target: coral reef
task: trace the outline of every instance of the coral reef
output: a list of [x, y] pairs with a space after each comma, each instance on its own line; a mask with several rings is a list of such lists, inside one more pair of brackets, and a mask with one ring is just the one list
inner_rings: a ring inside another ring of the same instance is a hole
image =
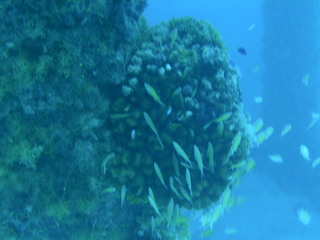
[[17, 1], [3, 0], [0, 9], [0, 73], [0, 187], [1, 193], [0, 238], [5, 239], [169, 239], [184, 239], [188, 237], [188, 221], [180, 213], [180, 207], [199, 209], [206, 208], [219, 199], [225, 190], [231, 188], [238, 177], [245, 173], [250, 139], [246, 128], [248, 121], [242, 109], [237, 72], [229, 63], [228, 55], [217, 33], [209, 24], [189, 18], [178, 19], [150, 28], [140, 16], [146, 4], [145, 0], [96, 1], [80, 0]]
[[[208, 23], [189, 18], [181, 18], [148, 29], [143, 24], [136, 51], [133, 52], [127, 67], [126, 79], [113, 89], [110, 99], [110, 111], [109, 122], [111, 131], [115, 144], [111, 151], [116, 155], [108, 164], [112, 174], [119, 186], [124, 185], [128, 186], [128, 193], [145, 200], [148, 195], [148, 187], [152, 189], [159, 205], [165, 206], [171, 197], [182, 207], [199, 209], [206, 208], [219, 199], [226, 186], [233, 180], [233, 175], [237, 170], [233, 166], [246, 159], [251, 141], [246, 128], [248, 123], [242, 109], [237, 72], [229, 63], [229, 58], [227, 52], [220, 39], [219, 35]], [[211, 163], [208, 154], [208, 145], [212, 145], [213, 162]], [[184, 151], [185, 157], [181, 156], [178, 151]], [[198, 160], [195, 155], [194, 148], [197, 148]], [[203, 169], [199, 169], [202, 163]]]

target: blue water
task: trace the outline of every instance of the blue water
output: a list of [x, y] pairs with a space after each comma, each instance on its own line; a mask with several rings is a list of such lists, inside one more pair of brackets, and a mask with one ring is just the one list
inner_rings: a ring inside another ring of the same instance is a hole
[[[274, 114], [272, 104], [285, 108], [286, 96], [276, 102], [271, 102], [270, 98], [264, 99], [264, 95], [278, 94], [278, 86], [269, 86], [265, 79], [270, 75], [283, 75], [284, 69], [288, 69], [288, 76], [297, 75], [297, 81], [301, 81], [303, 72], [319, 73], [319, 62], [317, 58], [307, 67], [302, 64], [300, 70], [288, 59], [275, 68], [271, 68], [272, 58], [278, 54], [283, 54], [297, 50], [296, 58], [303, 62], [305, 57], [298, 49], [304, 50], [309, 53], [318, 51], [319, 46], [299, 46], [304, 43], [303, 38], [311, 35], [320, 38], [320, 34], [315, 34], [310, 25], [301, 27], [306, 31], [310, 28], [310, 33], [304, 32], [305, 36], [299, 35], [286, 46], [279, 52], [279, 48], [275, 47], [276, 42], [272, 43], [265, 39], [267, 33], [266, 28], [279, 28], [279, 25], [266, 25], [266, 15], [262, 14], [271, 9], [264, 9], [263, 0], [228, 0], [208, 1], [150, 0], [145, 15], [151, 26], [177, 17], [188, 16], [209, 21], [221, 34], [224, 42], [229, 51], [231, 59], [241, 70], [240, 86], [242, 91], [245, 110], [254, 120], [262, 116], [274, 116], [264, 123], [268, 126], [276, 122], [274, 135], [263, 146], [252, 149], [252, 156], [256, 162], [256, 168], [244, 177], [242, 183], [233, 191], [236, 195], [246, 198], [245, 202], [235, 207], [225, 214], [214, 227], [214, 233], [209, 239], [264, 240], [308, 240], [319, 239], [320, 233], [320, 205], [319, 201], [320, 193], [319, 183], [320, 173], [320, 166], [314, 169], [311, 168], [311, 163], [303, 159], [299, 153], [299, 144], [308, 144], [312, 160], [320, 156], [319, 143], [319, 122], [309, 131], [293, 132], [282, 138], [280, 137], [281, 125], [289, 121], [279, 113]], [[320, 78], [314, 73], [310, 79], [309, 88], [305, 88], [301, 82], [301, 91], [296, 94], [299, 96], [298, 103], [292, 102], [291, 109], [299, 108], [304, 113], [298, 118], [290, 119], [292, 126], [307, 126], [310, 121], [310, 112], [320, 112], [318, 93]], [[191, 223], [192, 239], [201, 239], [200, 235], [202, 230], [196, 213], [190, 213]], [[297, 211], [302, 208], [306, 210], [311, 214], [311, 221], [309, 225], [305, 226], [298, 220]], [[282, 164], [275, 164], [268, 159], [268, 155], [278, 153], [285, 157]], [[307, 19], [310, 15], [297, 11], [288, 13], [282, 9], [281, 18], [292, 17], [295, 13], [299, 17], [303, 16]], [[283, 87], [287, 87], [287, 95], [294, 98], [296, 93], [292, 91], [289, 79], [283, 79], [289, 83]], [[282, 25], [279, 37], [285, 39], [289, 26]], [[238, 230], [235, 234], [227, 235], [224, 230], [229, 227]], [[246, 56], [238, 54], [237, 47], [244, 47], [247, 52]], [[264, 100], [260, 104], [253, 99], [258, 96]], [[287, 5], [295, 2], [303, 5], [303, 1], [288, 1]], [[253, 69], [258, 65], [260, 70], [254, 73]], [[255, 28], [250, 31], [247, 29], [254, 24]], [[316, 103], [309, 107], [311, 101]], [[315, 1], [304, 1], [308, 4]], [[279, 53], [274, 54], [275, 48]], [[272, 3], [267, 7], [273, 7]], [[311, 20], [311, 24], [317, 24]]]

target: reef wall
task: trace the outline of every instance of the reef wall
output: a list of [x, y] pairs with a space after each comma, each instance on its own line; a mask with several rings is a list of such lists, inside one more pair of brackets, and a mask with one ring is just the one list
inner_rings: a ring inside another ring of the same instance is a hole
[[[180, 208], [197, 209], [206, 209], [219, 200], [219, 216], [237, 202], [230, 192], [244, 174], [255, 165], [248, 157], [253, 135], [246, 115], [243, 110], [237, 69], [230, 65], [227, 52], [217, 32], [208, 23], [190, 18], [175, 19], [150, 29], [141, 15], [147, 3], [143, 0], [103, 1], [3, 1], [0, 10], [0, 73], [0, 190], [1, 194], [0, 235], [2, 239], [177, 239], [185, 239], [189, 236], [187, 220], [180, 213]], [[213, 225], [212, 216], [203, 225]]]

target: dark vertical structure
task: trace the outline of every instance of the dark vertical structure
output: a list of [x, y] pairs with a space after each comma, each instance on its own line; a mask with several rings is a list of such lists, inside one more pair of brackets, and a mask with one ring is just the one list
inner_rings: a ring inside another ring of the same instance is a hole
[[[311, 112], [319, 112], [320, 98], [319, 52], [320, 40], [320, 1], [316, 0], [265, 0], [263, 4], [263, 13], [264, 31], [262, 55], [264, 60], [265, 68], [262, 79], [263, 83], [264, 100], [263, 118], [266, 124], [274, 127], [275, 133], [262, 149], [265, 155], [277, 153], [283, 155], [285, 167], [274, 169], [271, 174], [283, 189], [292, 193], [301, 194], [299, 193], [313, 195], [316, 187], [314, 183], [316, 172], [311, 167], [311, 163], [306, 164], [299, 153], [299, 148], [302, 143], [309, 147], [313, 159], [319, 155], [320, 135], [320, 121], [311, 130], [305, 131], [311, 119]], [[288, 123], [292, 124], [292, 130], [286, 137], [279, 137], [280, 132], [284, 125]], [[305, 86], [302, 80], [305, 74], [310, 74], [309, 85]], [[311, 184], [309, 190], [305, 188], [306, 184]], [[266, 168], [269, 163], [265, 161]]]

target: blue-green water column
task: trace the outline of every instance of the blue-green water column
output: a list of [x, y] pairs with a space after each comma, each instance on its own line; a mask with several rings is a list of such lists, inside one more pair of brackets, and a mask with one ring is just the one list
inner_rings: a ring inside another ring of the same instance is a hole
[[[262, 76], [264, 101], [262, 113], [265, 123], [274, 127], [275, 131], [274, 136], [262, 148], [266, 160], [268, 155], [277, 153], [282, 155], [286, 166], [286, 170], [275, 168], [272, 174], [274, 174], [278, 183], [285, 189], [289, 191], [294, 191], [315, 179], [314, 173], [311, 168], [311, 162], [308, 164], [303, 160], [299, 152], [299, 148], [302, 143], [309, 147], [312, 159], [320, 155], [319, 146], [315, 143], [319, 143], [319, 137], [320, 123], [315, 124], [311, 129], [307, 131], [308, 126], [312, 119], [311, 112], [319, 112], [320, 81], [319, 76], [320, 19], [319, 10], [320, 1], [310, 0], [305, 1], [299, 0], [265, 0], [263, 4], [263, 16], [264, 30], [262, 54], [265, 68]], [[292, 131], [287, 135], [280, 138], [280, 132], [285, 124], [292, 124]], [[267, 160], [263, 164], [270, 164]]]

